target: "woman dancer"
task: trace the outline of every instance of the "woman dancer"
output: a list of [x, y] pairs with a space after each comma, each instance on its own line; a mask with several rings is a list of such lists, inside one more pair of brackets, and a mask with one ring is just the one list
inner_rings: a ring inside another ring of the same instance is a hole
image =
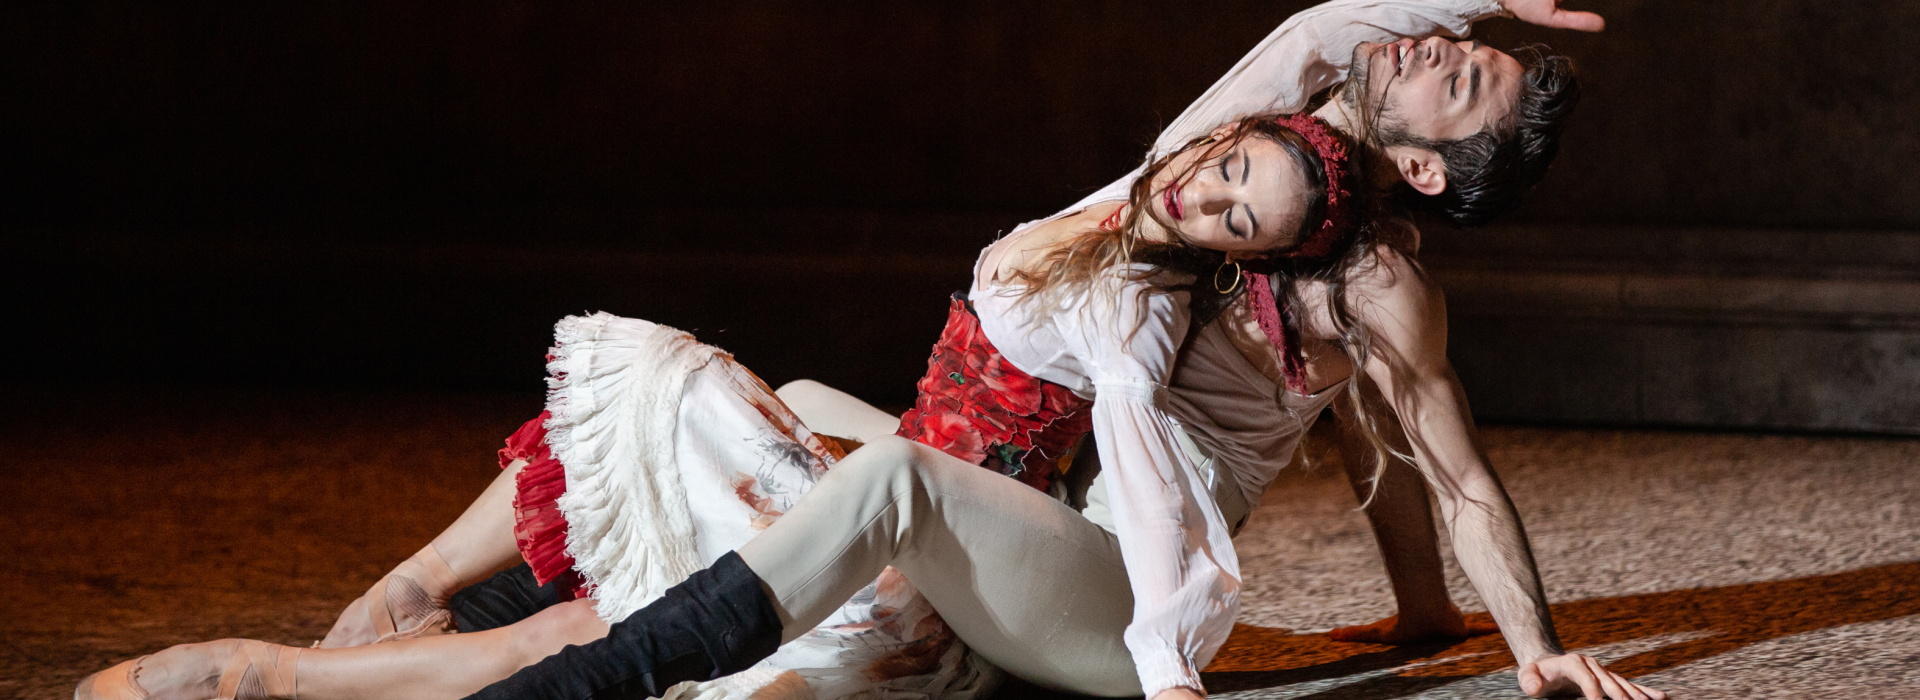
[[[1110, 532], [1106, 536], [1106, 554], [1127, 550], [1126, 566], [1120, 567], [1119, 556], [1105, 556], [1103, 572], [1101, 562], [1076, 562], [1072, 552], [1061, 553], [1065, 558], [1046, 557], [1046, 561], [1088, 563], [1087, 567], [1066, 567], [1080, 575], [1095, 574], [1087, 583], [1092, 594], [1085, 599], [1107, 610], [1060, 614], [1073, 622], [1064, 638], [1068, 652], [1092, 650], [1092, 654], [1064, 653], [1087, 662], [1062, 664], [1039, 648], [1019, 648], [1044, 641], [1041, 636], [1007, 639], [1006, 631], [969, 630], [958, 623], [962, 638], [1008, 645], [990, 656], [1015, 672], [1046, 684], [1101, 692], [1176, 691], [1199, 688], [1195, 671], [1225, 635], [1220, 613], [1230, 622], [1237, 571], [1233, 567], [1230, 543], [1226, 542], [1223, 515], [1211, 494], [1213, 487], [1195, 480], [1201, 477], [1185, 456], [1177, 431], [1169, 432], [1165, 413], [1158, 413], [1152, 395], [1166, 383], [1173, 350], [1181, 344], [1187, 320], [1184, 293], [1157, 273], [1192, 265], [1195, 256], [1181, 248], [1184, 243], [1227, 252], [1236, 258], [1280, 249], [1311, 261], [1341, 250], [1367, 251], [1353, 256], [1333, 255], [1332, 259], [1364, 259], [1374, 249], [1341, 235], [1349, 229], [1342, 214], [1354, 190], [1344, 167], [1340, 141], [1323, 124], [1304, 117], [1291, 117], [1280, 130], [1264, 118], [1219, 133], [1159, 164], [1135, 185], [1130, 205], [1105, 204], [1023, 230], [986, 254], [976, 285], [981, 306], [999, 305], [997, 313], [982, 313], [978, 325], [994, 322], [1017, 325], [1024, 313], [1026, 319], [1052, 325], [1027, 341], [1023, 350], [1045, 349], [1050, 342], [1058, 353], [1038, 360], [1028, 354], [1028, 364], [1066, 381], [1059, 385], [1038, 382], [1018, 369], [1018, 358], [1002, 358], [985, 338], [1013, 331], [974, 330], [966, 308], [958, 307], [943, 339], [942, 351], [953, 351], [948, 358], [980, 360], [982, 365], [942, 365], [939, 354], [935, 368], [955, 367], [948, 373], [931, 372], [925, 381], [920, 405], [905, 430], [954, 453], [968, 455], [968, 463], [902, 440], [878, 440], [845, 462], [821, 483], [846, 485], [839, 490], [847, 494], [872, 493], [874, 483], [953, 478], [956, 490], [995, 495], [993, 500], [1020, 505], [1007, 515], [1015, 530], [1034, 524], [1018, 522], [1020, 515], [1046, 518], [1045, 507], [1021, 502], [1041, 497], [1022, 490], [1020, 496], [995, 492], [1013, 484], [996, 479], [991, 485], [974, 477], [985, 472], [951, 473], [941, 459], [953, 464], [987, 464], [1037, 486], [1050, 481], [1052, 461], [1076, 430], [1083, 432], [1086, 411], [1096, 426], [1107, 420], [1105, 435], [1124, 443], [1130, 437], [1147, 459], [1116, 457], [1128, 448], [1103, 445], [1109, 464], [1150, 465], [1115, 468], [1114, 503], [1119, 546]], [[776, 559], [788, 555], [804, 557], [806, 547], [756, 544], [760, 539], [743, 546], [743, 557], [723, 557], [713, 570], [699, 574], [683, 589], [727, 592], [705, 608], [709, 615], [717, 610], [735, 610], [748, 614], [744, 624], [775, 627], [774, 637], [793, 636], [831, 613], [852, 591], [844, 590], [848, 575], [871, 582], [879, 568], [837, 561], [783, 596], [775, 574], [768, 580], [777, 600], [786, 608], [773, 617], [754, 572], [765, 574], [783, 567]], [[562, 390], [555, 395], [563, 407], [575, 402], [593, 403], [579, 392], [566, 392], [592, 385], [592, 370], [605, 368], [590, 361], [573, 362], [588, 347], [591, 353], [618, 354], [607, 346], [661, 335], [656, 327], [638, 326], [622, 337], [621, 322], [611, 319], [583, 319], [571, 325], [577, 337], [562, 339], [562, 357], [554, 363]], [[264, 645], [242, 648], [228, 676], [230, 689], [244, 693], [289, 690], [293, 665], [288, 650], [263, 650]], [[1143, 571], [1175, 574], [1175, 581], [1169, 588], [1165, 579], [1145, 584], [1146, 591], [1166, 594], [1165, 600], [1139, 596], [1147, 616], [1167, 618], [1155, 631], [1152, 624], [1142, 624], [1142, 615], [1133, 615], [1136, 627], [1150, 631], [1129, 630], [1127, 637], [1134, 661], [1140, 661], [1138, 679], [1114, 669], [1130, 667], [1127, 650], [1118, 646], [1119, 629], [1127, 626], [1124, 612], [1113, 625], [1115, 608], [1125, 608], [1127, 575], [1134, 574], [1136, 588], [1142, 587], [1137, 562], [1176, 552], [1164, 568], [1149, 566]], [[1268, 305], [1253, 314], [1280, 348], [1286, 385], [1298, 387], [1315, 377], [1315, 369], [1327, 363], [1305, 364], [1297, 339], [1286, 345], [1288, 334], [1301, 331], [1282, 322], [1271, 289], [1259, 289], [1250, 298]], [[689, 378], [705, 376], [687, 367], [707, 368], [715, 357], [690, 343], [659, 342], [649, 359], [684, 368], [667, 374]], [[817, 495], [795, 506], [796, 510], [766, 532], [803, 533], [833, 529], [821, 524], [819, 511], [833, 507], [807, 507], [823, 498]], [[424, 639], [379, 650], [392, 658], [414, 653], [445, 657], [456, 638]], [[982, 423], [1008, 422], [1016, 430], [991, 436], [999, 442], [981, 445], [967, 430], [952, 431], [956, 417], [971, 419], [977, 429]], [[567, 433], [546, 440], [559, 453], [592, 441], [576, 440], [578, 432], [599, 427], [590, 422], [555, 416]], [[638, 541], [652, 550], [636, 575], [642, 579], [668, 576], [647, 566], [670, 571], [676, 553]], [[745, 641], [748, 647], [770, 646], [767, 631], [730, 638], [722, 633], [705, 652], [743, 652], [725, 648]], [[310, 686], [318, 675], [318, 685], [342, 680], [347, 664], [338, 664], [333, 673], [302, 668], [301, 690], [334, 695]], [[510, 637], [503, 641], [522, 642], [529, 648], [552, 648], [554, 639], [541, 637], [537, 630], [556, 630], [567, 626], [553, 624], [526, 628], [520, 638]], [[444, 566], [434, 566], [436, 547], [423, 550], [424, 560], [410, 565], [417, 573], [409, 579], [436, 578], [428, 573], [437, 569], [455, 569], [452, 556]], [[788, 428], [784, 434], [824, 462], [833, 450], [817, 442], [808, 445], [803, 429]], [[930, 595], [938, 608], [967, 612], [967, 593]], [[609, 642], [590, 645], [589, 649], [632, 651], [632, 634], [618, 634]], [[1309, 288], [1282, 290], [1310, 310], [1316, 308]], [[1012, 398], [1028, 402], [1020, 412], [989, 406], [995, 400]], [[1244, 502], [1244, 474], [1234, 473], [1227, 492], [1237, 492]], [[865, 556], [878, 558], [901, 557], [867, 542]], [[732, 670], [747, 653], [733, 653], [715, 666]], [[1115, 264], [1131, 260], [1165, 259], [1157, 268]], [[1221, 291], [1238, 287], [1238, 273], [1220, 276]], [[1076, 536], [1089, 534], [1073, 523], [1050, 523]], [[945, 520], [948, 503], [927, 502], [927, 509], [940, 511], [934, 519]], [[1317, 196], [1259, 197], [1258, 192], [1316, 193]], [[1258, 187], [1249, 182], [1253, 162], [1269, 166], [1261, 168]], [[1313, 395], [1285, 394], [1291, 408], [1292, 399], [1326, 398], [1326, 389]], [[673, 618], [674, 611], [645, 614], [656, 628], [662, 617]], [[543, 614], [549, 621], [580, 615], [576, 604], [570, 613]], [[680, 392], [669, 390], [643, 392], [656, 401]], [[527, 497], [536, 489], [522, 488], [523, 511], [529, 501], [537, 505], [540, 499]], [[803, 511], [813, 525], [787, 525]], [[464, 635], [460, 647], [473, 647], [481, 635]], [[592, 462], [586, 454], [566, 461], [571, 472], [576, 463]], [[1111, 632], [1104, 647], [1089, 631]], [[823, 575], [818, 596], [804, 590]], [[1386, 264], [1403, 280], [1412, 270]], [[1091, 394], [1099, 397], [1090, 408], [1078, 397]], [[670, 591], [662, 605], [684, 603]], [[1080, 548], [1080, 560], [1092, 550], [1096, 555], [1099, 545]], [[1320, 328], [1315, 338], [1341, 338]], [[909, 575], [923, 583], [944, 577]], [[971, 596], [991, 598], [991, 591], [974, 590]], [[1302, 182], [1325, 181], [1321, 187], [1299, 187]], [[713, 620], [686, 620], [694, 629]], [[383, 679], [383, 690], [404, 679]], [[1218, 161], [1220, 173], [1216, 182], [1209, 174]], [[954, 391], [974, 379], [976, 389]], [[574, 680], [594, 682], [586, 670]], [[1253, 132], [1267, 129], [1260, 139], [1247, 139]], [[786, 545], [805, 535], [788, 534]], [[600, 538], [598, 541], [623, 544], [618, 538]], [[1199, 626], [1182, 630], [1192, 624], [1199, 608]], [[738, 390], [742, 396], [754, 393], [751, 387]], [[383, 598], [394, 588], [374, 591]], [[677, 655], [656, 658], [660, 662], [672, 661]], [[1208, 206], [1225, 206], [1216, 212], [1205, 211]], [[1212, 189], [1189, 197], [1181, 193]], [[1236, 227], [1235, 212], [1245, 211]], [[976, 391], [983, 384], [992, 389], [984, 393]], [[567, 484], [572, 497], [578, 484]], [[1185, 544], [1177, 529], [1186, 528]], [[977, 590], [982, 581], [967, 580]], [[1240, 167], [1238, 182], [1231, 168]], [[1302, 413], [1310, 418], [1317, 406]], [[1114, 590], [1114, 581], [1121, 581], [1121, 590]], [[1015, 543], [1034, 538], [1013, 537]], [[1301, 165], [1291, 170], [1279, 164]], [[755, 563], [756, 558], [769, 558], [766, 563]], [[965, 563], [964, 557], [946, 564]], [[1105, 225], [1089, 227], [1096, 219]], [[900, 561], [919, 561], [907, 555]]]

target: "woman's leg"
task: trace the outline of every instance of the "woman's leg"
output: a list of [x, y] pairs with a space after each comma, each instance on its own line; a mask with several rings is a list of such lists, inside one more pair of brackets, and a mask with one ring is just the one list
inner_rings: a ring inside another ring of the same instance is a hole
[[972, 649], [1006, 670], [1042, 686], [1090, 694], [1116, 696], [1140, 694], [1137, 676], [1121, 637], [1132, 615], [1131, 591], [1116, 539], [1063, 505], [1022, 484], [903, 438], [881, 437], [841, 461], [797, 505], [755, 539], [611, 628], [606, 638], [556, 654], [473, 696], [478, 700], [580, 699], [661, 693], [676, 682], [712, 678], [743, 669], [819, 623], [889, 564], [901, 570]]
[[776, 392], [780, 400], [798, 416], [801, 421], [816, 433], [851, 439], [864, 443], [879, 437], [894, 434], [898, 429], [899, 417], [885, 412], [851, 395], [816, 381], [803, 379], [784, 384]]
[[494, 573], [521, 561], [514, 534], [515, 519], [513, 505], [516, 490], [515, 479], [526, 464], [525, 460], [515, 460], [496, 477], [481, 494], [452, 524], [433, 539], [431, 544], [447, 562], [462, 587], [483, 580]]
[[297, 674], [300, 700], [353, 700], [377, 698], [462, 698], [568, 646], [584, 644], [605, 636], [608, 626], [595, 615], [590, 600], [578, 600], [551, 607], [513, 625], [483, 632], [432, 637], [350, 649], [316, 649], [302, 653]]
[[1133, 614], [1131, 591], [1116, 538], [1065, 506], [1023, 484], [906, 439], [886, 437], [848, 456], [776, 525], [742, 547], [739, 554], [772, 594], [788, 640], [816, 624], [890, 564], [916, 585], [962, 639], [985, 658], [1017, 676], [1046, 687], [1094, 695], [1137, 695], [1141, 689], [1122, 635]]
[[429, 633], [446, 627], [445, 610], [449, 598], [463, 587], [486, 579], [490, 575], [521, 560], [513, 534], [515, 479], [526, 463], [518, 460], [509, 465], [455, 521], [431, 541], [427, 547], [378, 582], [369, 591], [348, 605], [320, 645], [323, 649], [356, 646], [377, 642], [388, 631]]
[[[297, 693], [299, 700], [341, 700], [462, 698], [570, 645], [585, 644], [605, 636], [608, 626], [594, 614], [590, 601], [580, 600], [554, 606], [511, 626], [476, 633], [428, 637], [353, 648], [297, 650], [297, 655], [272, 653], [285, 649], [268, 645], [250, 640], [228, 640], [172, 647], [138, 662], [137, 683], [158, 700], [196, 700], [213, 696], [225, 670], [252, 645], [256, 660], [250, 674], [267, 681], [263, 686], [240, 683], [240, 698], [289, 697]], [[295, 669], [276, 668], [291, 662]]]

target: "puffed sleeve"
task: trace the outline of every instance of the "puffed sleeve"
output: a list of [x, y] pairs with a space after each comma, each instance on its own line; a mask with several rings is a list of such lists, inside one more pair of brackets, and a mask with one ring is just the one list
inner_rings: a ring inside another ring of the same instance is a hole
[[1118, 293], [1095, 293], [1082, 312], [1064, 314], [1054, 322], [1069, 351], [1079, 358], [1094, 386], [1093, 423], [1118, 537], [1134, 596], [1133, 618], [1124, 636], [1147, 697], [1174, 686], [1202, 689], [1199, 673], [1226, 639], [1238, 610], [1239, 572], [1227, 525], [1195, 465], [1191, 463], [1175, 438], [1181, 428], [1162, 408], [1161, 398], [1189, 320], [1185, 293], [1139, 293], [1140, 283], [1115, 283]]
[[[1304, 109], [1310, 96], [1346, 78], [1353, 48], [1363, 42], [1384, 42], [1432, 35], [1467, 36], [1473, 22], [1504, 12], [1498, 0], [1333, 0], [1294, 14], [1267, 36], [1167, 126], [1157, 138], [1149, 160], [1173, 151], [1196, 137], [1247, 114], [1268, 111], [1296, 112]], [[1084, 208], [1092, 203], [1126, 198], [1127, 188], [1140, 173], [1138, 169], [1086, 198], [1069, 210]]]

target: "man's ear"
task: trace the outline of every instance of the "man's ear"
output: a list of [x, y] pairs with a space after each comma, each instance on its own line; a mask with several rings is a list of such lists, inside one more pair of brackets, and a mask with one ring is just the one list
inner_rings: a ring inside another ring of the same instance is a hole
[[1390, 147], [1387, 151], [1387, 155], [1394, 165], [1401, 179], [1416, 191], [1428, 196], [1437, 195], [1445, 191], [1448, 183], [1444, 163], [1439, 154], [1431, 150], [1403, 145]]

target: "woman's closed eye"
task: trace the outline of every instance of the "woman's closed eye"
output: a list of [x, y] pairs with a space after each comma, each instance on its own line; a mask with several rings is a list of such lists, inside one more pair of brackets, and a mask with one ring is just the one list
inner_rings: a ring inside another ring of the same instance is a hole
[[[1224, 214], [1225, 227], [1232, 236], [1242, 239], [1249, 237], [1234, 225], [1233, 211], [1230, 207]], [[1222, 158], [1219, 168], [1223, 183], [1232, 183], [1231, 173], [1229, 166], [1233, 159], [1240, 154], [1235, 153]], [[1243, 179], [1245, 174], [1246, 164], [1243, 162]]]

